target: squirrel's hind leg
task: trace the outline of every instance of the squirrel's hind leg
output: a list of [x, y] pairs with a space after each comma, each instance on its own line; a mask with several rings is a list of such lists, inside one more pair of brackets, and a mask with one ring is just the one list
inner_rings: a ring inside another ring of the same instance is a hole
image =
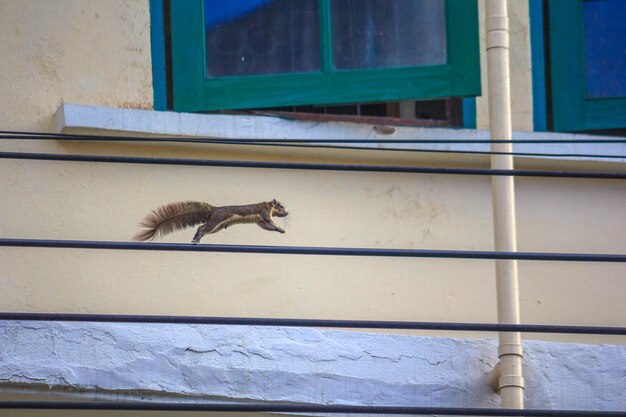
[[201, 228], [203, 227], [199, 227], [196, 232], [191, 242], [191, 244], [195, 245], [199, 243], [204, 233], [201, 232]]
[[191, 244], [195, 245], [198, 244], [204, 235], [212, 232], [207, 232], [206, 229], [207, 224], [204, 224], [199, 227], [198, 228], [191, 242]]
[[204, 235], [218, 232], [223, 229], [228, 225], [228, 216], [222, 215], [224, 216], [215, 216], [205, 223], [198, 228], [191, 242], [194, 245], [199, 243], [201, 239]]

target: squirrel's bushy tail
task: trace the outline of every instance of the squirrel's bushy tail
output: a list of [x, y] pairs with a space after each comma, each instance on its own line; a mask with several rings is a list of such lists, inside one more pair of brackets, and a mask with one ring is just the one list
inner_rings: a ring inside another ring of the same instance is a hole
[[186, 201], [167, 204], [160, 207], [150, 213], [140, 224], [145, 229], [132, 238], [137, 241], [148, 241], [175, 231], [203, 223], [207, 221], [213, 209], [211, 205], [201, 202]]

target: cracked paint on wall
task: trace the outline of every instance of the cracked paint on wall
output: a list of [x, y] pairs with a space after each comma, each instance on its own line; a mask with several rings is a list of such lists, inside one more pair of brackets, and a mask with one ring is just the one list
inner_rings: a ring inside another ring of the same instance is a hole
[[[34, 389], [60, 388], [92, 397], [125, 393], [138, 399], [150, 395], [197, 399], [282, 401], [312, 404], [453, 406], [458, 407], [495, 407], [500, 400], [487, 385], [488, 374], [497, 361], [495, 341], [422, 337], [308, 329], [234, 326], [4, 322], [0, 326], [0, 390], [24, 386]], [[528, 341], [525, 345], [525, 371], [527, 404], [529, 408], [549, 408], [615, 410], [626, 408], [626, 347], [607, 345], [600, 346]]]

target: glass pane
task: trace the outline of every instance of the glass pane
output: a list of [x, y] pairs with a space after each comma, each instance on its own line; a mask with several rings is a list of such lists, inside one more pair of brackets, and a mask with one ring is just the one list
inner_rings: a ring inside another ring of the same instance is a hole
[[331, 0], [333, 62], [335, 68], [344, 70], [391, 67], [409, 67], [446, 64], [446, 41], [445, 0]]
[[626, 0], [584, 0], [583, 5], [584, 29], [585, 63], [587, 92], [588, 97], [597, 98], [626, 97]]
[[311, 72], [320, 70], [320, 52], [318, 4], [317, 0], [204, 0], [204, 16], [206, 40], [207, 76], [212, 77]]

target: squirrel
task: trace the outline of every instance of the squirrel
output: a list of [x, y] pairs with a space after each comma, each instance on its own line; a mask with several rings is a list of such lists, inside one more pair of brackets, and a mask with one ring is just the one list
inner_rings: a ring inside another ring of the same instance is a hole
[[189, 201], [177, 202], [164, 205], [151, 212], [139, 225], [146, 228], [132, 238], [137, 241], [148, 241], [181, 229], [201, 224], [190, 243], [197, 244], [205, 234], [213, 234], [236, 224], [255, 223], [265, 230], [285, 233], [285, 230], [277, 226], [272, 220], [272, 216], [285, 217], [288, 213], [283, 205], [275, 199], [270, 202], [262, 202], [255, 204], [236, 206], [227, 206], [215, 207], [209, 204], [202, 202]]

